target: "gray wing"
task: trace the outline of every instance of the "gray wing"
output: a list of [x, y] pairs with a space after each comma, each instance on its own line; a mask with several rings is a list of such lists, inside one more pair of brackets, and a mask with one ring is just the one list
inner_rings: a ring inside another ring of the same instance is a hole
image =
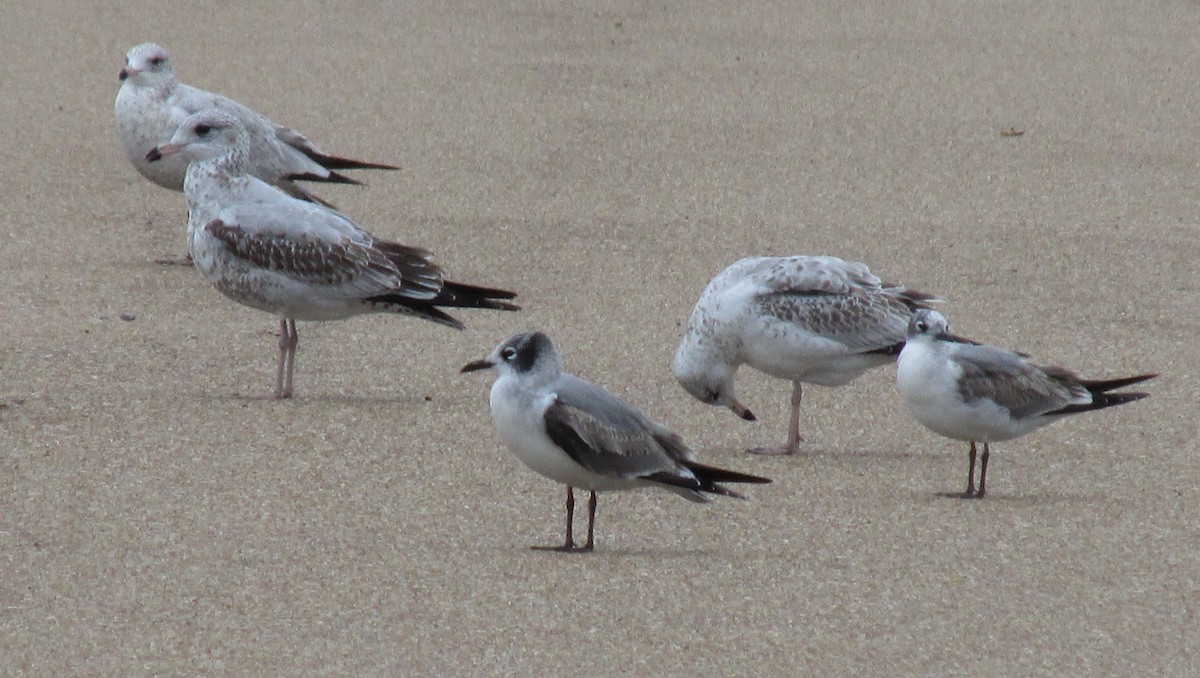
[[250, 173], [270, 183], [275, 184], [293, 177], [309, 176], [326, 179], [330, 176], [329, 170], [306, 155], [303, 149], [308, 148], [320, 151], [297, 131], [277, 126], [264, 115], [241, 103], [225, 96], [187, 85], [182, 84], [176, 89], [175, 104], [185, 110], [188, 115], [209, 108], [218, 108], [238, 118], [248, 131], [250, 139]]
[[580, 465], [597, 474], [630, 478], [643, 477], [664, 472], [673, 475], [692, 475], [676, 460], [689, 458], [691, 453], [677, 434], [651, 421], [638, 411], [595, 384], [564, 374], [556, 385], [556, 399], [546, 410], [544, 416], [547, 435]]
[[1062, 368], [1043, 368], [1029, 362], [1017, 353], [993, 346], [976, 346], [963, 344], [957, 346], [949, 358], [963, 370], [958, 382], [959, 393], [967, 403], [987, 398], [1008, 410], [1015, 419], [1023, 419], [1047, 413], [1072, 404], [1085, 404], [1091, 401], [1091, 395], [1079, 384], [1076, 374]]

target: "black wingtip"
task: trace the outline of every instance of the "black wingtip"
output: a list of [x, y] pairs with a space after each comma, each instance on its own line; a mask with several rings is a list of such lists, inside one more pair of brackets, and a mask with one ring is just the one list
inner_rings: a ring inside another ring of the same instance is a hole
[[330, 170], [376, 169], [381, 170], [400, 170], [400, 166], [358, 160], [344, 157], [328, 155], [301, 148], [302, 152], [313, 161]]
[[1145, 374], [1108, 380], [1081, 380], [1080, 384], [1094, 394], [1103, 393], [1150, 380], [1159, 376], [1158, 373], [1149, 373]]
[[1108, 393], [1103, 392], [1093, 393], [1093, 399], [1091, 403], [1079, 405], [1071, 405], [1046, 414], [1053, 415], [1065, 415], [1109, 408], [1140, 400], [1148, 397], [1150, 393], [1140, 392]]
[[333, 183], [363, 186], [363, 182], [347, 177], [336, 172], [331, 171], [328, 177], [324, 177], [310, 173], [291, 174], [286, 177], [290, 181], [306, 181], [324, 183]]

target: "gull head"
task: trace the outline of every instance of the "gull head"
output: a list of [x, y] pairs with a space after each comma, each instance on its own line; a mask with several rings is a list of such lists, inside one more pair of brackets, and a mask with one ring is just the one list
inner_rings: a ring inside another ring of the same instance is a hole
[[126, 54], [126, 66], [119, 72], [119, 79], [123, 81], [132, 79], [136, 84], [151, 86], [167, 82], [174, 77], [173, 66], [168, 52], [159, 45], [152, 43], [144, 43], [131, 48]]
[[734, 385], [734, 377], [737, 367], [718, 355], [710, 352], [697, 350], [698, 344], [685, 340], [677, 350], [672, 367], [673, 374], [682, 387], [696, 399], [707, 404], [728, 408], [741, 418], [748, 421], [755, 421], [756, 417], [749, 409], [737, 400]]
[[176, 153], [181, 153], [190, 161], [210, 160], [230, 155], [246, 146], [247, 133], [243, 125], [234, 116], [214, 108], [194, 113], [184, 120], [169, 142], [155, 147], [146, 154], [146, 161], [153, 162]]
[[536, 331], [514, 335], [497, 345], [486, 358], [469, 363], [460, 369], [462, 373], [491, 369], [503, 376], [509, 376], [538, 383], [547, 383], [558, 377], [562, 370], [561, 359], [558, 351], [551, 340], [545, 333]]
[[907, 331], [908, 339], [911, 340], [923, 337], [937, 338], [949, 335], [949, 327], [946, 318], [939, 312], [928, 309], [920, 309], [915, 312], [910, 320]]

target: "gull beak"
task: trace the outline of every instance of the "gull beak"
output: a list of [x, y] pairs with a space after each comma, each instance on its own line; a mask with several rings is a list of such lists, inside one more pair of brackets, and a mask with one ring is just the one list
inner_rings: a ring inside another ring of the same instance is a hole
[[495, 366], [491, 361], [484, 359], [471, 362], [461, 368], [460, 373], [467, 373], [491, 368]]
[[118, 76], [120, 81], [123, 81], [134, 75], [138, 74], [140, 71], [131, 67], [127, 66], [120, 71]]
[[746, 407], [735, 399], [728, 407], [739, 417], [747, 421], [756, 421], [756, 416]]
[[165, 157], [175, 154], [183, 147], [179, 144], [166, 143], [155, 147], [146, 154], [145, 159], [149, 162], [154, 162], [160, 160]]

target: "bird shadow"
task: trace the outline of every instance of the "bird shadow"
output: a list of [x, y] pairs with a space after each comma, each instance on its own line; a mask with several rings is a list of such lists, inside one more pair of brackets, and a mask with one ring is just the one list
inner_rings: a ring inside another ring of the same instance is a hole
[[985, 505], [990, 504], [1025, 505], [1086, 504], [1112, 504], [1117, 502], [1103, 494], [1063, 493], [1043, 492], [1022, 494], [990, 491], [984, 497], [968, 496], [963, 492], [940, 491], [929, 494], [919, 495], [931, 502], [945, 502], [949, 500], [958, 500], [965, 505]]
[[204, 393], [193, 396], [201, 402], [266, 403], [277, 403], [280, 407], [328, 404], [351, 406], [371, 406], [400, 405], [415, 406], [431, 403], [433, 399], [429, 396], [364, 396], [340, 394], [319, 394], [279, 399], [267, 394], [245, 394], [241, 393], [221, 394]]

